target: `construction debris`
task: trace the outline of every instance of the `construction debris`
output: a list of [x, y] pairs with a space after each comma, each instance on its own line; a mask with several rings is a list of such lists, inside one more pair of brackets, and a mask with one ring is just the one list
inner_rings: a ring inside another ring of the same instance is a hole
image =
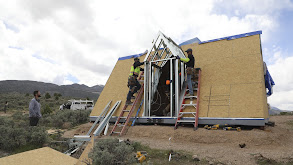
[[205, 124], [204, 128], [210, 130], [215, 130], [219, 129], [220, 125], [218, 124], [212, 126], [206, 125]]
[[141, 163], [145, 161], [146, 160], [147, 152], [145, 151], [138, 151], [136, 154], [136, 158], [139, 164], [140, 163]]
[[224, 127], [223, 130], [235, 130], [239, 132], [241, 131], [241, 127], [234, 128], [232, 127]]

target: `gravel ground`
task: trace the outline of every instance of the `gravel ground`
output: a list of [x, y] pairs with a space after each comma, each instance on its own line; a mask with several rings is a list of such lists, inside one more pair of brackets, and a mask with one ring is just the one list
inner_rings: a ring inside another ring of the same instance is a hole
[[[293, 159], [293, 116], [271, 116], [269, 121], [273, 121], [276, 123], [275, 127], [270, 127], [266, 126], [264, 130], [256, 128], [243, 130], [241, 132], [233, 131], [225, 131], [221, 129], [217, 130], [208, 130], [201, 128], [194, 132], [192, 127], [184, 127], [180, 126], [176, 131], [173, 126], [142, 126], [135, 126], [129, 128], [126, 135], [117, 138], [124, 139], [129, 139], [132, 141], [138, 141], [153, 148], [171, 150], [183, 150], [189, 152], [193, 155], [197, 155], [201, 159], [205, 159], [211, 162], [220, 162], [224, 164], [232, 164], [243, 165], [243, 164], [252, 165], [256, 164], [255, 160], [260, 154], [266, 158], [270, 158], [279, 162]], [[76, 134], [85, 134], [93, 123], [86, 123], [77, 128], [68, 131], [62, 136], [65, 137], [71, 138]], [[238, 146], [243, 143], [247, 144], [243, 149]], [[108, 133], [110, 132], [113, 126], [110, 126]], [[292, 125], [288, 124], [292, 120]], [[102, 138], [107, 138], [103, 136]]]

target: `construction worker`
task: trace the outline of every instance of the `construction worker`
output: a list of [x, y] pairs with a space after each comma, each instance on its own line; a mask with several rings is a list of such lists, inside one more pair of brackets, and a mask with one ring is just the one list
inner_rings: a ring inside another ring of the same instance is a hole
[[129, 75], [128, 82], [127, 86], [129, 87], [129, 92], [127, 96], [127, 100], [126, 103], [127, 105], [132, 104], [131, 99], [133, 96], [134, 98], [133, 94], [137, 92], [141, 87], [140, 83], [138, 82], [137, 78], [139, 75], [140, 71], [143, 71], [143, 69], [139, 67], [144, 64], [142, 61], [142, 64], [137, 56], [135, 59], [134, 57], [134, 63], [131, 67], [130, 73]]
[[193, 89], [191, 77], [192, 77], [193, 70], [195, 61], [194, 62], [194, 57], [192, 53], [192, 49], [190, 48], [185, 51], [186, 53], [187, 51], [188, 57], [186, 58], [180, 58], [178, 55], [176, 58], [181, 60], [182, 62], [186, 63], [186, 68], [187, 80], [189, 92], [190, 93], [186, 95], [189, 96], [193, 96]]

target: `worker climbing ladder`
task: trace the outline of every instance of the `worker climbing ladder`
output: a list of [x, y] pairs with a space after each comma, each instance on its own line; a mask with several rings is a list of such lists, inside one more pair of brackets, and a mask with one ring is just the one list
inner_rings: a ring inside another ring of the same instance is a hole
[[[130, 120], [132, 114], [136, 108], [137, 104], [138, 106], [140, 102], [139, 101], [142, 97], [144, 90], [144, 84], [142, 79], [144, 76], [144, 72], [141, 72], [140, 76], [138, 77], [138, 81], [143, 83], [142, 84], [140, 89], [137, 93], [132, 104], [125, 104], [114, 126], [110, 134], [110, 136], [114, 134], [120, 134], [118, 135], [122, 136]], [[120, 121], [123, 117], [124, 118], [126, 119], [124, 121], [124, 123], [120, 124]], [[128, 113], [127, 117], [126, 118], [124, 117], [124, 114], [126, 114]], [[131, 107], [128, 109], [129, 105]], [[120, 128], [120, 132], [119, 130]]]
[[[192, 89], [198, 94], [195, 96], [188, 96], [186, 95], [188, 91], [187, 86], [185, 92], [181, 106], [175, 125], [175, 129], [177, 129], [178, 125], [181, 123], [193, 123], [194, 125], [194, 129], [195, 131], [198, 127], [199, 111], [199, 105], [200, 91], [200, 87], [201, 69], [196, 67], [193, 81], [196, 85], [197, 82], [197, 86], [194, 88]], [[184, 119], [184, 116], [190, 118], [190, 116], [194, 117], [194, 119], [190, 120], [190, 119], [188, 120]], [[186, 108], [187, 107], [192, 107], [188, 109], [192, 109], [191, 111], [187, 111]]]

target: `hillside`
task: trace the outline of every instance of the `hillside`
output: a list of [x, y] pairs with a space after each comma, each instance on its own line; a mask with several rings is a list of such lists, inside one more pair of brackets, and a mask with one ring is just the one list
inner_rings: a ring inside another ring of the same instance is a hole
[[25, 94], [27, 93], [31, 94], [34, 90], [40, 90], [42, 94], [47, 92], [51, 94], [57, 93], [61, 93], [64, 96], [80, 98], [84, 98], [89, 97], [90, 99], [94, 99], [96, 100], [103, 89], [104, 86], [100, 85], [92, 86], [94, 87], [89, 87], [85, 85], [76, 84], [68, 85], [62, 85], [60, 86], [55, 84], [33, 81], [25, 81], [11, 80], [8, 80], [4, 81], [0, 81], [0, 93], [7, 93], [16, 92]]

